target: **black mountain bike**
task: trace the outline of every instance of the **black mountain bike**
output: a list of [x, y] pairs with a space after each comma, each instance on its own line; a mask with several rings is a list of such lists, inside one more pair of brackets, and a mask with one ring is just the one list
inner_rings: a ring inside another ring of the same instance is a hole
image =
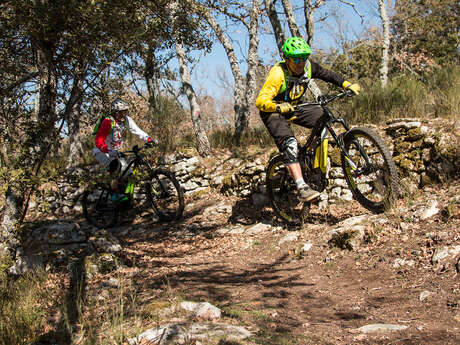
[[[338, 99], [353, 95], [353, 91], [347, 90], [332, 96], [322, 97], [318, 102], [299, 104], [295, 108], [311, 105], [320, 105], [324, 110], [325, 115], [317, 122], [305, 144], [299, 147], [299, 159], [304, 180], [314, 189], [321, 192], [325, 189], [328, 183], [327, 176], [327, 154], [329, 138], [329, 134], [340, 151], [342, 168], [346, 181], [356, 200], [364, 207], [378, 214], [390, 208], [397, 195], [398, 181], [396, 169], [392, 156], [380, 136], [369, 128], [361, 127], [350, 129], [342, 117], [335, 117], [326, 104]], [[266, 172], [266, 183], [268, 195], [275, 213], [284, 221], [290, 224], [300, 224], [307, 215], [310, 209], [310, 202], [306, 203], [299, 200], [295, 183], [284, 163], [282, 155], [279, 154], [270, 159]], [[337, 134], [333, 127], [334, 124], [340, 124], [344, 128], [344, 132]]]
[[118, 178], [119, 190], [125, 191], [122, 199], [116, 198], [109, 182], [96, 182], [89, 186], [82, 196], [82, 206], [84, 215], [88, 222], [99, 228], [109, 228], [117, 224], [121, 212], [134, 207], [140, 211], [154, 211], [161, 221], [172, 221], [181, 217], [184, 209], [184, 197], [182, 189], [178, 181], [170, 171], [159, 167], [153, 169], [141, 154], [142, 150], [151, 146], [147, 144], [141, 148], [136, 145], [130, 151], [118, 152], [119, 156], [128, 159], [128, 164]]

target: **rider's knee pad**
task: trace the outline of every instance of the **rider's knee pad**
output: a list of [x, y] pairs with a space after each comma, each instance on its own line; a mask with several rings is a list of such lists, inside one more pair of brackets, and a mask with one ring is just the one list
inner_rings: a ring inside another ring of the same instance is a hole
[[284, 162], [288, 164], [290, 163], [294, 163], [298, 162], [298, 145], [297, 141], [295, 137], [290, 137], [286, 139], [285, 140], [282, 145], [282, 151]]

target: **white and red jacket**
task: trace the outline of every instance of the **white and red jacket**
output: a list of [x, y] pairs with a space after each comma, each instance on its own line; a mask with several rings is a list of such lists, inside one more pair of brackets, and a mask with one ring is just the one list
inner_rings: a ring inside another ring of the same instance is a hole
[[114, 118], [110, 117], [105, 118], [101, 123], [95, 138], [95, 144], [94, 155], [99, 151], [105, 153], [114, 150], [120, 150], [122, 147], [124, 139], [128, 130], [132, 133], [136, 135], [141, 139], [148, 142], [150, 139], [149, 135], [139, 128], [132, 118], [126, 115], [124, 122], [117, 122]]

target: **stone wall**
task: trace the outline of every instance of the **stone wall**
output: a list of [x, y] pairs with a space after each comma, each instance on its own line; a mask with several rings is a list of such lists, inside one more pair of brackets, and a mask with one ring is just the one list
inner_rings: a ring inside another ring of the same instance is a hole
[[[416, 119], [396, 119], [388, 122], [385, 127], [368, 126], [380, 134], [391, 151], [399, 173], [401, 190], [404, 193], [413, 193], [417, 189], [429, 184], [443, 182], [459, 176], [460, 170], [458, 132], [447, 123], [429, 124]], [[159, 162], [174, 172], [187, 195], [197, 195], [211, 189], [224, 194], [251, 198], [254, 203], [260, 206], [268, 202], [265, 187], [265, 170], [268, 158], [261, 157], [249, 162], [237, 158], [223, 159], [215, 157], [217, 161], [211, 169], [205, 169], [197, 156], [190, 151], [164, 156]], [[88, 167], [74, 169], [54, 183], [48, 183], [39, 188], [39, 197], [30, 203], [30, 210], [42, 213], [65, 214], [73, 212], [81, 212], [80, 196], [84, 189], [84, 183], [99, 173], [97, 165]], [[329, 161], [329, 185], [320, 198], [320, 205], [324, 206], [339, 200], [351, 200], [352, 195], [348, 188], [340, 166], [340, 158], [331, 149]]]

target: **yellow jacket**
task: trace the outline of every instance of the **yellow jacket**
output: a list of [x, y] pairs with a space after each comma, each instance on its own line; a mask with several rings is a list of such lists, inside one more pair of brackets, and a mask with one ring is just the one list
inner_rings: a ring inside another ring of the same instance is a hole
[[256, 107], [260, 110], [264, 112], [274, 112], [276, 111], [277, 97], [282, 91], [283, 85], [285, 82], [286, 77], [286, 73], [289, 73], [287, 68], [283, 69], [282, 63], [284, 67], [284, 61], [273, 66], [267, 75], [266, 80], [256, 100]]
[[[294, 87], [296, 83], [291, 83], [288, 79], [292, 76], [283, 60], [272, 67], [267, 76], [265, 82], [256, 99], [256, 106], [261, 112], [271, 113], [276, 111], [276, 105], [281, 102], [289, 102], [296, 103], [305, 92], [304, 86]], [[324, 68], [317, 63], [308, 60], [305, 69], [305, 74], [308, 79], [315, 78], [341, 86], [344, 80], [342, 76]]]

